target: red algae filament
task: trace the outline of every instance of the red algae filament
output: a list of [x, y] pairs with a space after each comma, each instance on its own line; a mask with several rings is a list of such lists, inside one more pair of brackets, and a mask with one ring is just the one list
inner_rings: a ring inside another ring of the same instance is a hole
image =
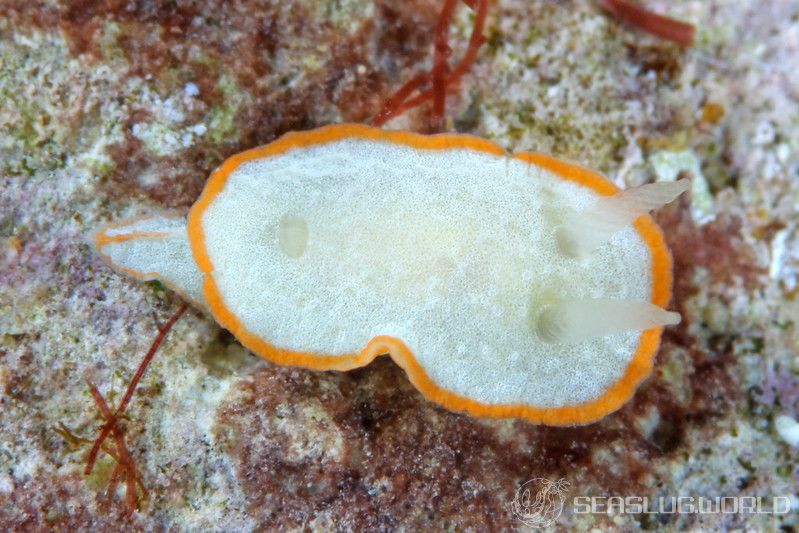
[[644, 31], [651, 34], [684, 46], [692, 46], [696, 29], [693, 25], [651, 12], [626, 0], [598, 0], [601, 6], [615, 17]]
[[[136, 494], [136, 485], [140, 478], [137, 471], [134, 461], [128, 449], [124, 439], [124, 429], [118, 427], [114, 427], [111, 432], [116, 444], [116, 448], [117, 455], [115, 458], [117, 463], [110, 479], [108, 489], [108, 495], [112, 496], [116, 489], [117, 484], [124, 469], [126, 484], [126, 502], [128, 511], [131, 512], [137, 507], [138, 502]], [[113, 420], [116, 416], [110, 409], [99, 391], [93, 383], [89, 382], [88, 384], [90, 392], [95, 400], [102, 415], [108, 421]]]
[[[108, 493], [112, 495], [124, 472], [126, 485], [126, 503], [129, 513], [138, 507], [138, 499], [136, 491], [137, 484], [146, 498], [146, 492], [141, 482], [132, 456], [125, 442], [125, 430], [118, 426], [118, 420], [124, 413], [132, 398], [137, 386], [162, 343], [174, 325], [187, 310], [189, 306], [184, 303], [164, 325], [157, 324], [158, 333], [145, 356], [140, 364], [123, 397], [116, 409], [112, 411], [98, 389], [92, 382], [88, 382], [89, 390], [103, 417], [106, 421], [102, 428], [89, 453], [84, 473], [88, 475], [92, 472], [101, 448], [112, 456], [117, 462], [109, 482]], [[104, 442], [111, 435], [116, 445], [116, 452], [112, 453], [110, 449], [104, 446]], [[62, 426], [60, 433], [71, 442], [78, 441], [66, 428]]]
[[432, 113], [436, 129], [441, 127], [445, 109], [446, 89], [448, 66], [447, 58], [451, 54], [451, 50], [448, 44], [448, 36], [449, 30], [457, 0], [446, 0], [437, 25], [435, 42], [434, 47], [434, 57], [432, 73], [433, 105], [433, 109]]
[[[464, 74], [468, 72], [476, 59], [479, 49], [486, 40], [483, 34], [488, 8], [488, 0], [464, 0], [464, 3], [476, 12], [475, 21], [466, 51], [461, 61], [455, 68], [450, 70], [447, 60], [452, 51], [447, 43], [449, 30], [457, 0], [445, 0], [436, 29], [433, 67], [431, 71], [419, 74], [407, 82], [390, 97], [386, 101], [384, 105], [371, 122], [373, 126], [380, 126], [389, 120], [429, 100], [434, 100], [432, 113], [435, 129], [441, 129], [445, 110], [446, 91], [449, 86], [457, 83]], [[417, 90], [419, 93], [411, 97]], [[427, 85], [432, 86], [421, 90]]]

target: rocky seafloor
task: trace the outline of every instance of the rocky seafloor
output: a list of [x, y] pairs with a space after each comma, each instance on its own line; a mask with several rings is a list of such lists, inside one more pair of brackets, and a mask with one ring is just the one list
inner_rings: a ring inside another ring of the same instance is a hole
[[[134, 282], [108, 269], [87, 243], [92, 229], [109, 220], [192, 204], [211, 170], [228, 156], [290, 132], [343, 121], [366, 122], [388, 95], [430, 63], [438, 0], [211, 1], [121, 0], [0, 0], [0, 530], [148, 529], [207, 530], [492, 530], [529, 528], [511, 512], [516, 489], [532, 478], [568, 481], [568, 502], [573, 496], [762, 497], [764, 506], [783, 496], [792, 508], [777, 515], [750, 513], [581, 513], [568, 503], [551, 529], [710, 529], [795, 530], [799, 505], [799, 442], [791, 423], [799, 417], [799, 6], [788, 0], [646, 0], [646, 7], [697, 25], [696, 43], [688, 49], [648, 36], [613, 19], [588, 0], [499, 0], [491, 4], [484, 46], [473, 69], [449, 98], [447, 129], [487, 137], [511, 151], [542, 151], [601, 171], [621, 187], [690, 173], [693, 193], [656, 213], [674, 257], [674, 308], [684, 321], [666, 331], [653, 374], [626, 406], [598, 423], [576, 428], [550, 428], [516, 420], [480, 420], [447, 411], [424, 400], [390, 359], [345, 374], [279, 367], [249, 354], [209, 318], [191, 311], [178, 322], [145, 377], [124, 420], [127, 441], [149, 495], [134, 514], [125, 510], [124, 483], [112, 496], [105, 491], [115, 463], [105, 454], [89, 477], [82, 474], [89, 446], [63, 438], [59, 422], [81, 438], [93, 438], [103, 422], [85, 384], [89, 379], [116, 400], [157, 333], [153, 311], [163, 322], [181, 303], [160, 285]], [[464, 50], [472, 22], [468, 8], [459, 7], [452, 39], [454, 57]], [[422, 107], [390, 122], [389, 127], [425, 131], [430, 109]]]

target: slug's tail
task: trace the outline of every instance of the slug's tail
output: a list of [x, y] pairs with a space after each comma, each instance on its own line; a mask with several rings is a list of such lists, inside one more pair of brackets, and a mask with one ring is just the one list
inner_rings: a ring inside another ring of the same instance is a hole
[[92, 236], [92, 242], [98, 253], [110, 267], [118, 271], [140, 280], [158, 280], [197, 307], [203, 310], [208, 309], [202, 290], [203, 277], [194, 260], [188, 238], [185, 213], [170, 214], [141, 217], [100, 227]]

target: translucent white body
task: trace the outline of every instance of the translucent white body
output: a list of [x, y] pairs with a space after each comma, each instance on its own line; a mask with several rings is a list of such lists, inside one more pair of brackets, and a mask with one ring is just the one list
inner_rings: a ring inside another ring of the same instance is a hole
[[[202, 217], [207, 249], [215, 267], [214, 278], [227, 305], [249, 330], [277, 347], [328, 354], [356, 354], [375, 336], [386, 335], [402, 339], [435, 381], [445, 389], [492, 403], [525, 403], [548, 406], [577, 403], [595, 398], [622, 375], [638, 344], [640, 331], [623, 332], [570, 345], [554, 345], [541, 340], [534, 321], [545, 305], [560, 299], [608, 298], [649, 300], [652, 270], [648, 248], [631, 226], [621, 232], [585, 262], [562, 255], [553, 236], [554, 227], [598, 198], [593, 191], [518, 160], [465, 150], [427, 151], [372, 141], [350, 139], [243, 164], [230, 175], [224, 189]], [[286, 253], [280, 245], [281, 223], [287, 216], [307, 224], [307, 244], [301, 257]]]
[[[673, 322], [678, 318], [648, 303], [652, 296], [652, 256], [647, 244], [630, 223], [619, 225], [579, 259], [564, 251], [556, 229], [577, 227], [574, 222], [600, 205], [614, 205], [595, 191], [523, 160], [465, 149], [425, 150], [393, 143], [357, 138], [347, 138], [242, 163], [228, 175], [226, 183], [201, 215], [203, 247], [214, 267], [208, 275], [218, 288], [223, 304], [251, 334], [278, 348], [327, 356], [347, 356], [359, 352], [376, 336], [400, 338], [438, 388], [489, 405], [523, 404], [547, 409], [595, 401], [621, 379], [638, 348], [643, 329]], [[175, 229], [181, 222], [168, 221], [169, 237], [131, 245], [131, 251], [111, 253], [115, 267], [158, 273], [205, 307], [201, 274], [189, 253], [187, 232]], [[152, 269], [143, 257], [152, 256]]]

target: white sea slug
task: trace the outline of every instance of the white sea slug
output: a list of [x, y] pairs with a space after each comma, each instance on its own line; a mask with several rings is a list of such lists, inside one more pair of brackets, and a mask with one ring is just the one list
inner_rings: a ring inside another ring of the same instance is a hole
[[362, 366], [388, 353], [425, 397], [448, 408], [478, 416], [515, 417], [553, 425], [590, 423], [621, 407], [650, 372], [663, 326], [679, 323], [679, 314], [664, 310], [671, 297], [671, 260], [659, 228], [645, 212], [669, 202], [688, 188], [685, 179], [621, 191], [597, 173], [539, 154], [508, 155], [494, 143], [466, 135], [420, 135], [353, 125], [338, 125], [286, 135], [269, 145], [234, 155], [214, 172], [189, 214], [145, 217], [101, 228], [95, 235], [95, 248], [113, 268], [142, 280], [158, 279], [210, 314], [248, 349], [276, 363], [318, 369], [346, 370]]

